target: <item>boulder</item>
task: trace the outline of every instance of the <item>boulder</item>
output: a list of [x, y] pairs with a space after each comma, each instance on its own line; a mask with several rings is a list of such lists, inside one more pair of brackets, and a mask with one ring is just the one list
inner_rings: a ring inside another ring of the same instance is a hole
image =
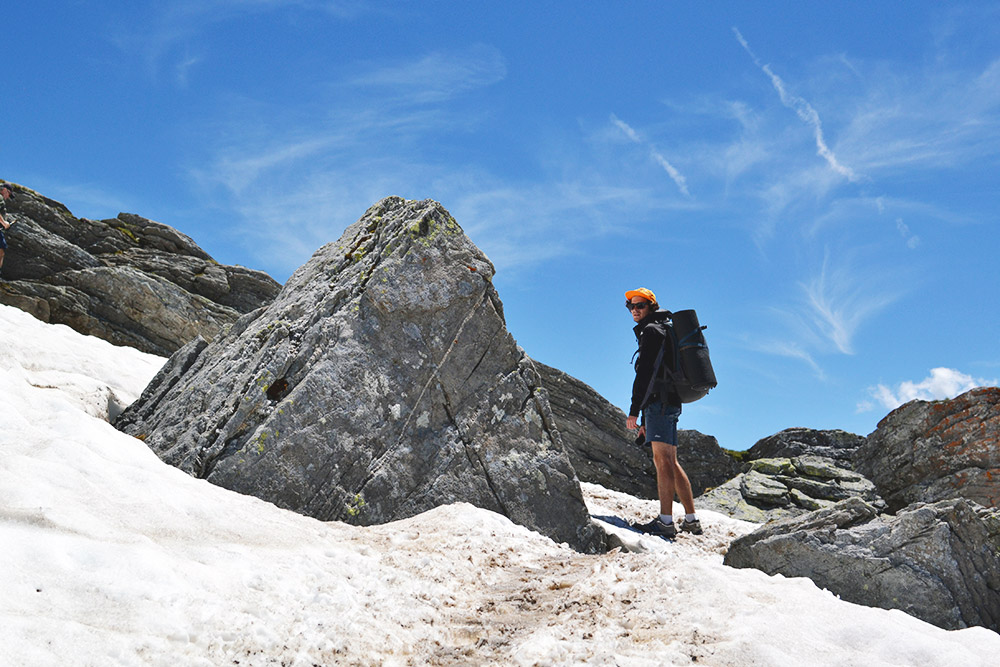
[[984, 387], [969, 391], [953, 399], [936, 401], [911, 401], [893, 411], [882, 420], [855, 455], [855, 468], [874, 482], [891, 510], [896, 511], [914, 502], [931, 502], [951, 498], [966, 498], [987, 507], [1000, 507], [1000, 388]]
[[580, 480], [601, 485], [606, 488], [644, 498], [657, 498], [655, 469], [648, 448], [634, 444], [635, 433], [625, 427], [626, 417], [622, 410], [613, 405], [587, 384], [570, 375], [536, 360], [535, 364], [549, 399], [555, 424], [571, 462]]
[[125, 212], [114, 219], [96, 221], [74, 217], [65, 206], [28, 189], [16, 185], [16, 199], [7, 203], [13, 226], [6, 233], [10, 246], [4, 262], [4, 281], [0, 287], [0, 303], [18, 307], [47, 322], [65, 324], [82, 333], [166, 357], [196, 336], [213, 339], [223, 327], [231, 325], [238, 317], [272, 300], [281, 286], [264, 273], [237, 266], [220, 265], [186, 235], [168, 226]]
[[210, 342], [195, 340], [177, 352], [135, 403], [119, 417], [115, 426], [140, 438], [165, 461], [213, 483], [319, 519], [367, 525], [407, 518], [442, 504], [467, 502], [505, 515], [516, 522], [588, 553], [604, 549], [604, 532], [591, 521], [574, 471], [559, 436], [538, 371], [507, 331], [501, 302], [492, 282], [494, 267], [439, 203], [390, 197], [376, 204], [337, 241], [324, 246], [292, 276], [271, 304], [238, 320], [231, 329]]
[[[566, 450], [580, 480], [601, 485], [606, 488], [643, 498], [657, 498], [656, 474], [650, 448], [635, 442], [635, 433], [625, 427], [626, 415], [587, 384], [555, 368], [535, 361], [543, 385], [548, 393], [556, 426], [559, 430]], [[696, 495], [731, 478], [739, 472], [738, 463], [723, 451], [715, 438], [696, 431], [680, 429], [678, 433], [678, 458], [689, 478]]]
[[740, 472], [741, 466], [734, 457], [722, 449], [714, 436], [704, 434], [696, 430], [678, 429], [678, 459], [689, 478], [695, 497], [730, 480]]
[[776, 521], [732, 542], [723, 562], [733, 567], [752, 568], [789, 577], [806, 577], [848, 601], [868, 606], [900, 610], [942, 628], [956, 629], [979, 625], [997, 631], [1000, 627], [1000, 547], [996, 513], [961, 499], [911, 506], [895, 515], [880, 515], [876, 508], [855, 497], [805, 515]]
[[818, 509], [829, 507], [841, 500], [854, 497], [862, 499], [880, 510], [885, 508], [885, 503], [878, 495], [873, 483], [858, 473], [843, 468], [833, 459], [810, 454], [788, 458], [767, 458], [754, 460], [747, 464], [743, 473], [698, 497], [696, 503], [698, 507], [717, 511], [738, 519], [760, 523], [791, 517], [801, 516]]
[[239, 314], [232, 309], [190, 292], [163, 278], [125, 266], [117, 267], [102, 266], [81, 270], [62, 271], [50, 277], [48, 281], [20, 281], [12, 286], [5, 285], [0, 294], [9, 295], [7, 299], [0, 298], [39, 317], [32, 308], [21, 305], [26, 300], [33, 300], [48, 316], [39, 318], [49, 322], [65, 324], [78, 331], [93, 335], [118, 345], [128, 345], [144, 351], [165, 356], [196, 337], [214, 338], [224, 326], [235, 321]]
[[746, 460], [766, 458], [786, 458], [807, 455], [823, 457], [846, 469], [852, 469], [853, 455], [863, 442], [865, 437], [840, 430], [817, 430], [805, 428], [789, 428], [760, 440], [748, 450], [745, 456]]

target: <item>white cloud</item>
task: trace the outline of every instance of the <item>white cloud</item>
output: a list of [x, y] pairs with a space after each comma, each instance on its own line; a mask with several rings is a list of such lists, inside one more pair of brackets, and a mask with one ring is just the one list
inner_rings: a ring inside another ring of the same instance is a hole
[[[900, 382], [894, 389], [881, 383], [869, 389], [870, 396], [885, 408], [891, 410], [911, 400], [934, 400], [949, 399], [976, 387], [997, 385], [997, 381], [973, 377], [954, 369], [940, 367], [931, 369], [929, 376], [919, 382], [907, 381]], [[859, 402], [858, 411], [867, 411], [875, 408], [870, 400]]]
[[853, 336], [864, 321], [894, 301], [898, 296], [887, 290], [883, 283], [846, 262], [837, 268], [830, 268], [830, 256], [827, 252], [818, 274], [808, 283], [802, 285], [808, 305], [807, 318], [811, 325], [834, 344], [841, 353], [853, 354]]
[[809, 125], [813, 130], [818, 155], [824, 159], [833, 170], [851, 182], [859, 182], [860, 178], [852, 169], [840, 163], [836, 156], [826, 143], [819, 114], [807, 100], [789, 92], [783, 80], [771, 69], [770, 65], [762, 64], [738, 29], [733, 28], [736, 38], [744, 49], [751, 57], [756, 65], [768, 76], [777, 92], [782, 103], [788, 108], [794, 111], [802, 121]]
[[915, 73], [884, 64], [866, 63], [864, 95], [850, 102], [855, 111], [839, 136], [839, 147], [851, 155], [853, 161], [874, 176], [914, 169], [941, 170], [973, 165], [984, 158], [994, 156], [1000, 147], [1000, 124], [998, 120], [1000, 69], [1000, 59], [977, 69], [948, 68], [946, 61], [934, 61]]
[[[650, 157], [663, 168], [684, 196], [690, 197], [690, 193], [687, 187], [686, 177], [659, 151], [654, 147], [650, 145], [649, 148]], [[635, 129], [625, 122], [619, 119], [615, 114], [611, 114], [610, 118], [613, 124], [621, 130], [632, 142], [642, 145], [647, 143], [640, 136]]]
[[651, 154], [655, 161], [660, 164], [677, 186], [680, 191], [686, 196], [690, 196], [686, 183], [686, 179], [662, 154], [655, 150], [651, 150]]
[[175, 80], [179, 87], [187, 87], [189, 78], [189, 72], [193, 67], [201, 62], [201, 58], [194, 56], [189, 56], [175, 64]]
[[383, 65], [371, 66], [368, 71], [352, 78], [347, 84], [360, 88], [388, 89], [390, 93], [403, 96], [415, 103], [438, 102], [452, 98], [461, 93], [501, 81], [506, 77], [506, 65], [502, 54], [492, 46], [478, 44], [461, 53], [434, 52], [426, 54], [418, 60]]
[[781, 356], [801, 361], [810, 367], [816, 376], [821, 380], [825, 379], [825, 373], [809, 352], [802, 347], [799, 343], [786, 341], [772, 340], [755, 347], [758, 351], [778, 356]]
[[512, 185], [487, 174], [479, 173], [450, 179], [436, 188], [451, 203], [448, 207], [466, 232], [490, 257], [499, 269], [506, 269], [576, 252], [583, 240], [624, 233], [631, 215], [646, 215], [655, 204], [641, 188], [611, 185], [594, 179], [586, 174], [571, 174], [571, 179], [526, 185]]
[[175, 83], [182, 88], [187, 85], [186, 72], [195, 63], [189, 55], [180, 53], [180, 45], [189, 42], [198, 43], [211, 42], [202, 36], [213, 27], [248, 15], [256, 15], [280, 11], [299, 11], [323, 14], [339, 21], [353, 20], [364, 14], [387, 11], [364, 0], [177, 0], [164, 3], [153, 3], [148, 15], [144, 15], [138, 28], [130, 22], [110, 26], [108, 30], [111, 41], [126, 52], [139, 54], [146, 64], [150, 76], [156, 77], [164, 63], [175, 60], [168, 68], [173, 70]]
[[898, 231], [905, 241], [908, 248], [914, 249], [920, 244], [920, 237], [912, 234], [908, 225], [904, 222], [902, 218], [897, 218], [896, 223]]
[[287, 141], [264, 147], [249, 146], [233, 149], [216, 157], [210, 168], [193, 173], [196, 179], [206, 183], [215, 182], [222, 184], [234, 195], [242, 196], [269, 174], [275, 173], [283, 167], [314, 159], [325, 152], [330, 150], [340, 142], [336, 136], [326, 136]]
[[629, 139], [638, 144], [643, 142], [642, 141], [638, 134], [630, 125], [619, 119], [616, 115], [612, 114], [611, 116], [611, 120]]

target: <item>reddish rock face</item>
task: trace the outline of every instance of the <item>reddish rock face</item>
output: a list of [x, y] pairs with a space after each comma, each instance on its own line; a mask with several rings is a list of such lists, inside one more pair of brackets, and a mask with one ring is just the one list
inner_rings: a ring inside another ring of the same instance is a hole
[[964, 498], [989, 507], [1000, 507], [1000, 387], [976, 388], [948, 401], [911, 401], [887, 415], [855, 455], [855, 468], [875, 483], [892, 512], [914, 502], [933, 502], [944, 499]]

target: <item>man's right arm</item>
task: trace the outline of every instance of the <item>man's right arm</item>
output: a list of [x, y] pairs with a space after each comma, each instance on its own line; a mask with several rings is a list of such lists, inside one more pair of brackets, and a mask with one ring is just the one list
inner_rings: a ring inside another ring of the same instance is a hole
[[642, 407], [641, 403], [647, 394], [649, 385], [653, 378], [654, 367], [659, 350], [662, 344], [662, 339], [652, 327], [647, 327], [640, 337], [640, 347], [636, 367], [636, 377], [634, 382], [629, 414], [637, 417]]

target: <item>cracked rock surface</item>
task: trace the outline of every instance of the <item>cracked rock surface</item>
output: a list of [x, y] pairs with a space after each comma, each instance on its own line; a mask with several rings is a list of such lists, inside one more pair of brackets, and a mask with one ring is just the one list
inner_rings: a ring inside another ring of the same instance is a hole
[[866, 441], [863, 436], [839, 430], [819, 430], [799, 427], [786, 429], [756, 442], [746, 453], [747, 460], [767, 458], [790, 458], [804, 455], [819, 456], [829, 459], [839, 466], [848, 469], [852, 469], [852, 460], [855, 452]]
[[896, 409], [880, 421], [877, 428], [855, 454], [855, 469], [872, 479], [893, 512], [915, 502], [931, 502], [953, 498], [966, 498], [987, 507], [1000, 507], [1000, 387], [981, 387], [964, 393], [954, 399], [934, 401], [913, 400]]
[[12, 226], [5, 233], [10, 244], [3, 266], [0, 303], [23, 309], [44, 322], [67, 325], [78, 332], [166, 357], [199, 335], [209, 340], [241, 316], [272, 300], [281, 286], [265, 273], [238, 266], [221, 265], [186, 235], [164, 224], [126, 213], [111, 219], [97, 221], [74, 217], [64, 205], [21, 186], [13, 186], [17, 196], [7, 206]]
[[894, 516], [882, 513], [856, 496], [810, 514], [776, 521], [732, 542], [724, 562], [733, 567], [751, 567], [788, 577], [806, 577], [844, 599], [862, 605], [900, 610], [942, 628], [954, 630], [978, 625], [997, 631], [1000, 627], [1000, 544], [997, 511], [962, 499], [943, 500], [936, 503], [911, 505]]
[[853, 497], [860, 498], [880, 511], [885, 510], [885, 502], [879, 497], [874, 484], [860, 474], [843, 468], [833, 459], [821, 456], [802, 455], [789, 458], [761, 458], [748, 463], [743, 473], [698, 497], [698, 506], [724, 513], [734, 518], [757, 522], [764, 522], [807, 514], [812, 511], [832, 506], [838, 501]]
[[176, 353], [137, 401], [115, 421], [118, 428], [143, 440], [164, 460], [193, 475], [316, 518], [370, 525], [410, 517], [439, 505], [462, 501], [503, 514], [516, 522], [583, 551], [603, 550], [604, 533], [590, 521], [577, 478], [552, 422], [551, 410], [533, 364], [507, 331], [500, 299], [491, 282], [495, 268], [439, 203], [389, 197], [374, 205], [335, 242], [325, 245], [291, 277], [271, 305], [245, 316], [211, 343], [196, 339]]

